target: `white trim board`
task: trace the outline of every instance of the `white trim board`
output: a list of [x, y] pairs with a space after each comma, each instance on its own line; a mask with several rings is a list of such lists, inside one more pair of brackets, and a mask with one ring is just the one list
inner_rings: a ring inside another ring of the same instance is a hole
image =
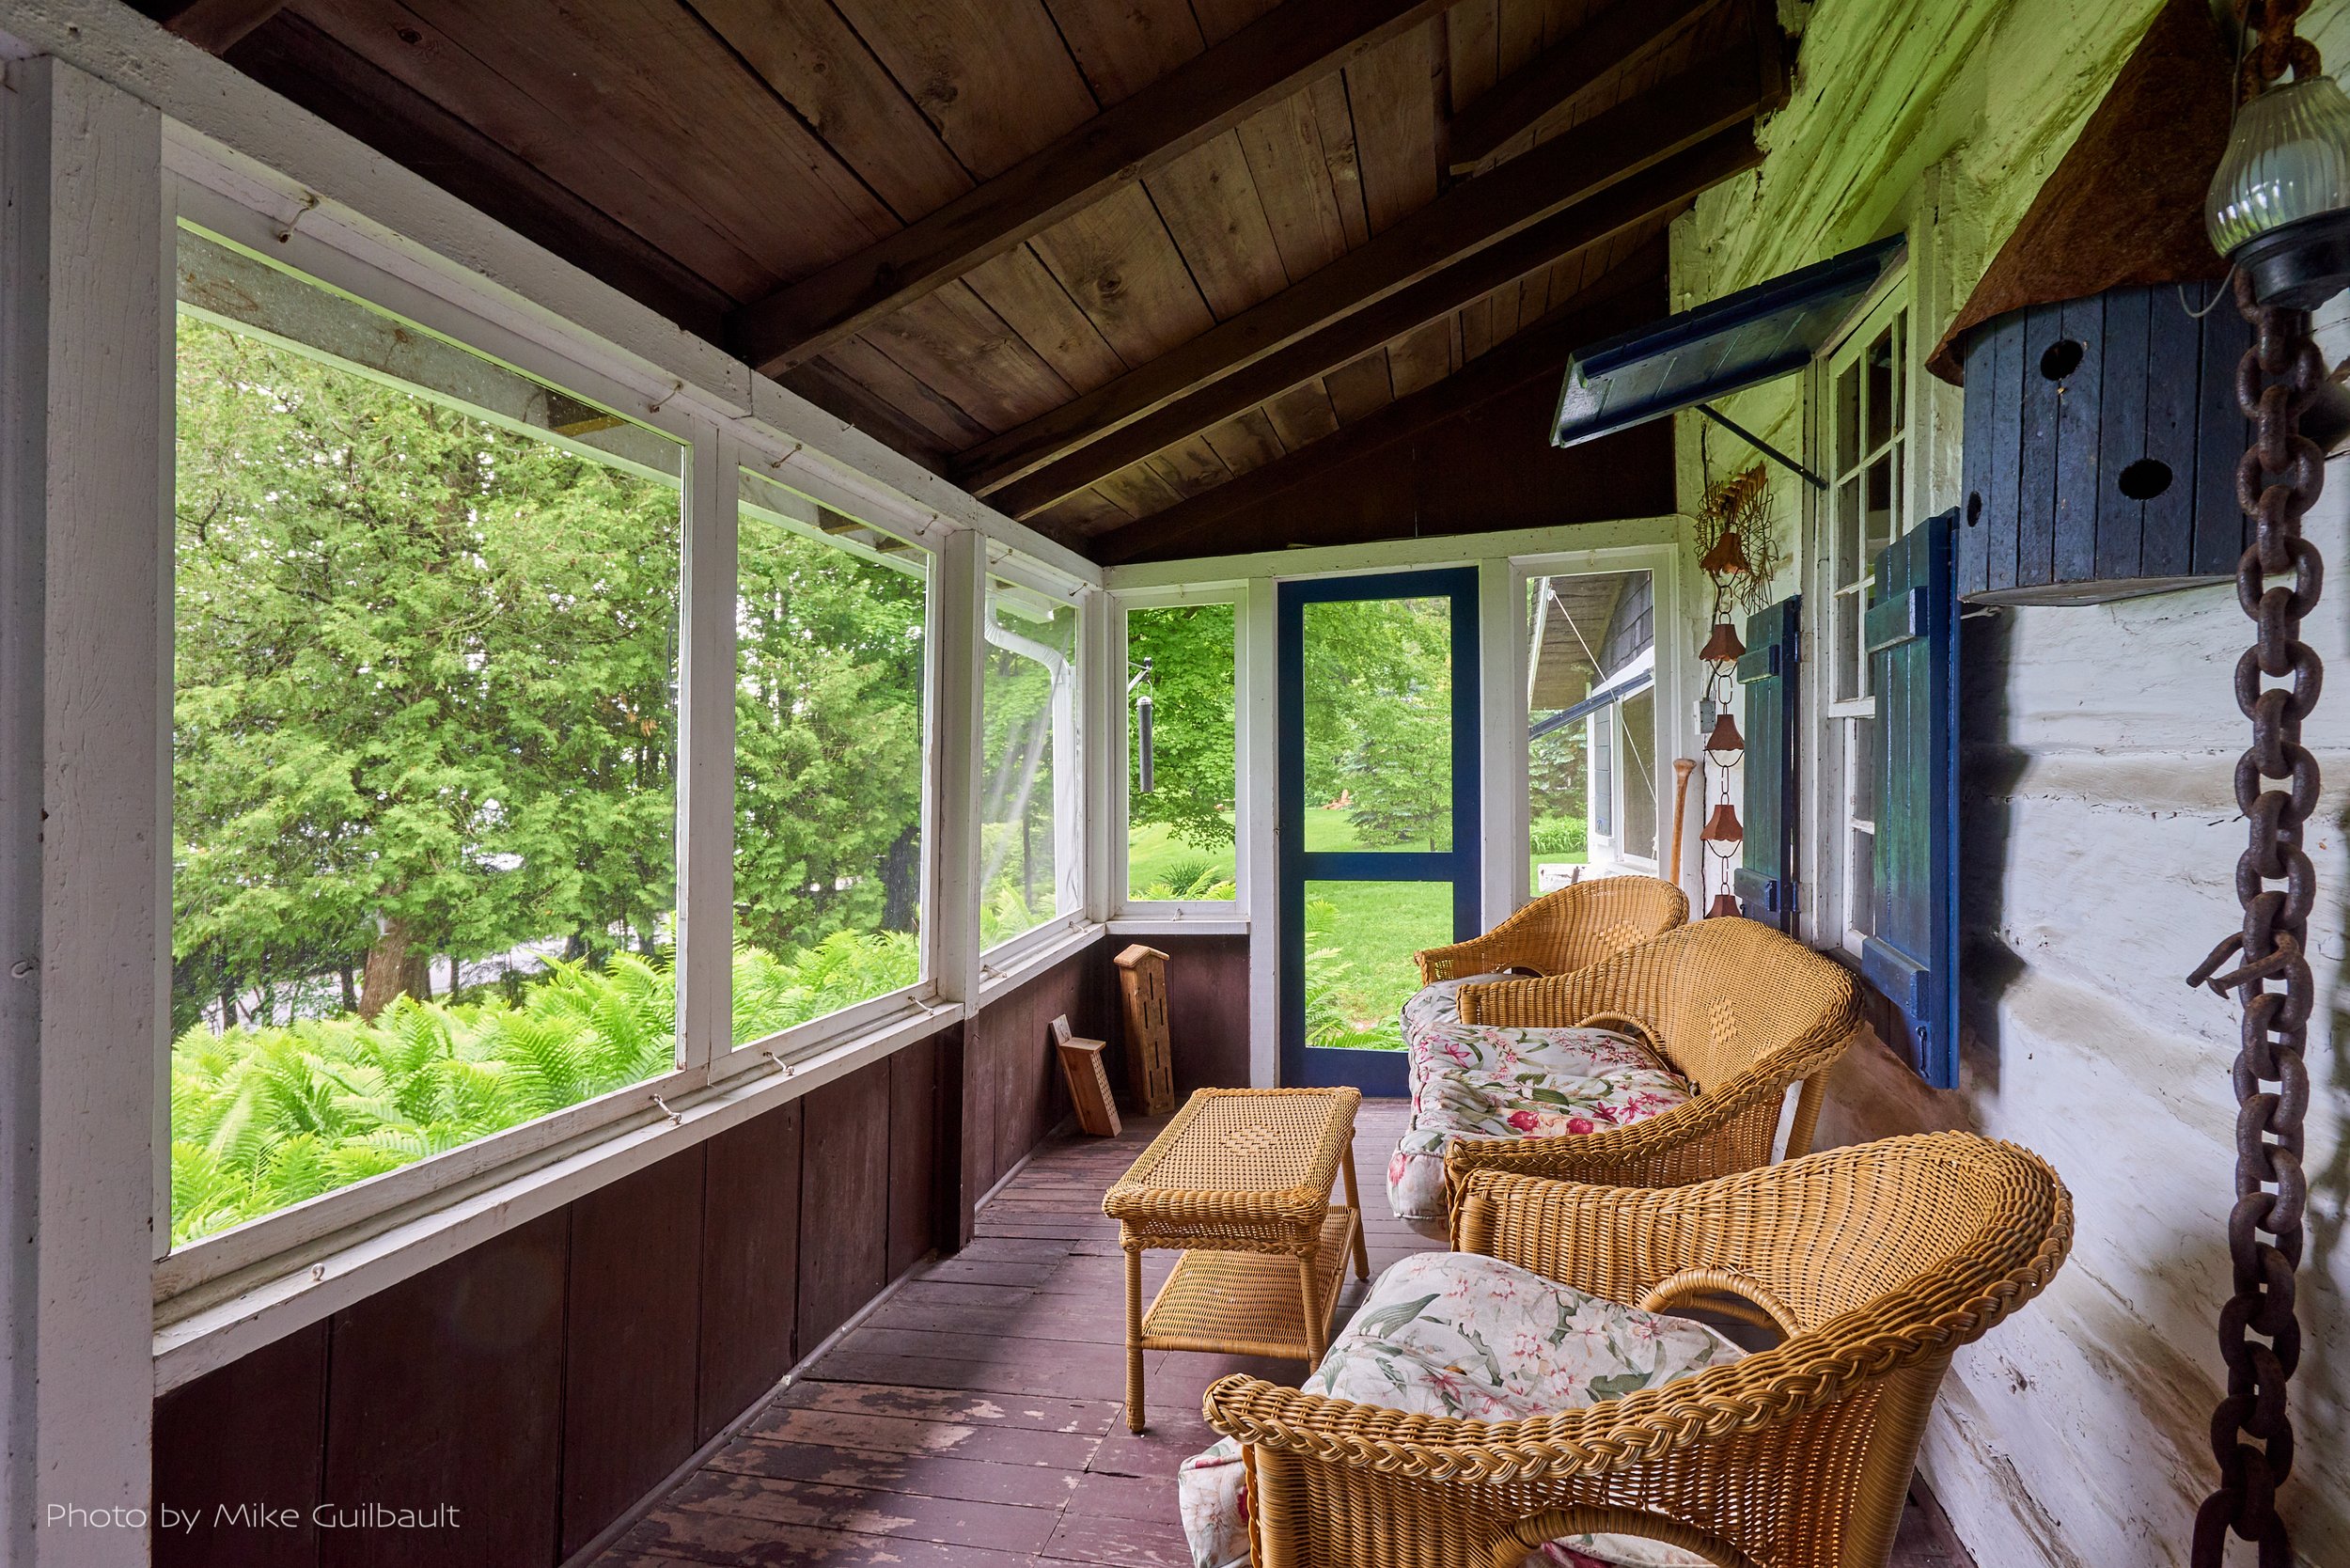
[[[1114, 593], [1257, 580], [1367, 573], [1476, 564], [1490, 559], [1535, 556], [1573, 557], [1640, 546], [1679, 545], [1680, 518], [1664, 516], [1464, 535], [1398, 540], [1135, 564], [1104, 568], [1103, 585]], [[1202, 597], [1222, 597], [1228, 589], [1202, 592]]]

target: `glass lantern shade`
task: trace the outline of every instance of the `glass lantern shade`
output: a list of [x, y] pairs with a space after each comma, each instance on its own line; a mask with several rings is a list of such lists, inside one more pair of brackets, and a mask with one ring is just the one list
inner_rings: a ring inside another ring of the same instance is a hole
[[2317, 76], [2270, 87], [2242, 106], [2206, 199], [2206, 227], [2215, 248], [2248, 272], [2261, 303], [2310, 309], [2350, 283], [2350, 100], [2330, 77]]

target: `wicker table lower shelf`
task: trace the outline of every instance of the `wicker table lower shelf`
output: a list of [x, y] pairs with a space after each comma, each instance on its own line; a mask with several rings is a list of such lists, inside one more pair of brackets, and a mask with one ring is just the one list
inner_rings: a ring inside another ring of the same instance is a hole
[[[1364, 1279], [1369, 1268], [1351, 1144], [1358, 1090], [1339, 1089], [1198, 1090], [1104, 1198], [1103, 1212], [1120, 1222], [1127, 1288], [1127, 1423], [1132, 1432], [1145, 1428], [1145, 1352], [1155, 1349], [1296, 1357], [1311, 1368], [1322, 1356], [1348, 1257]], [[1142, 1254], [1158, 1247], [1183, 1253], [1146, 1315], [1141, 1303]], [[1333, 1188], [1342, 1179], [1344, 1202], [1332, 1203]]]
[[1305, 1314], [1299, 1260], [1292, 1256], [1214, 1250], [1186, 1250], [1154, 1299], [1143, 1322], [1141, 1342], [1144, 1349], [1217, 1352], [1313, 1360], [1327, 1342], [1329, 1326], [1359, 1225], [1358, 1211], [1333, 1205], [1323, 1225], [1313, 1265], [1316, 1310], [1311, 1333]]

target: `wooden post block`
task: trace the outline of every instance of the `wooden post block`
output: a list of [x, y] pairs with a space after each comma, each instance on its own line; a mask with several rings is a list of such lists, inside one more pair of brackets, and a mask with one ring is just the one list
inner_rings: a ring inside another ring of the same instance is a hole
[[1142, 1114], [1154, 1116], [1172, 1112], [1176, 1104], [1167, 1009], [1166, 966], [1167, 954], [1137, 943], [1116, 956], [1123, 996], [1129, 1087]]
[[1091, 1137], [1114, 1137], [1120, 1131], [1121, 1122], [1103, 1059], [1106, 1043], [1074, 1038], [1066, 1015], [1056, 1016], [1052, 1026], [1059, 1058], [1081, 1128]]

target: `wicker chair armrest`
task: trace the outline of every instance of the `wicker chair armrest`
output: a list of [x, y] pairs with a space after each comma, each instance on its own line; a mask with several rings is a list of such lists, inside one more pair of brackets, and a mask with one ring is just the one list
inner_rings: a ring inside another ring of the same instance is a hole
[[1468, 975], [1494, 972], [1512, 966], [1512, 933], [1503, 927], [1462, 942], [1422, 950], [1414, 954], [1423, 985]]
[[1448, 1178], [1455, 1194], [1471, 1170], [1493, 1168], [1551, 1179], [1631, 1187], [1678, 1185], [1767, 1164], [1788, 1079], [1782, 1073], [1759, 1069], [1744, 1074], [1716, 1092], [1701, 1094], [1652, 1118], [1587, 1134], [1516, 1139], [1463, 1139], [1452, 1144], [1447, 1154]]
[[1623, 983], [1624, 972], [1603, 965], [1554, 976], [1493, 981], [1462, 987], [1457, 999], [1464, 1024], [1509, 1027], [1571, 1027], [1596, 1013], [1614, 1013], [1639, 1021], [1653, 1031], [1659, 1009]]

